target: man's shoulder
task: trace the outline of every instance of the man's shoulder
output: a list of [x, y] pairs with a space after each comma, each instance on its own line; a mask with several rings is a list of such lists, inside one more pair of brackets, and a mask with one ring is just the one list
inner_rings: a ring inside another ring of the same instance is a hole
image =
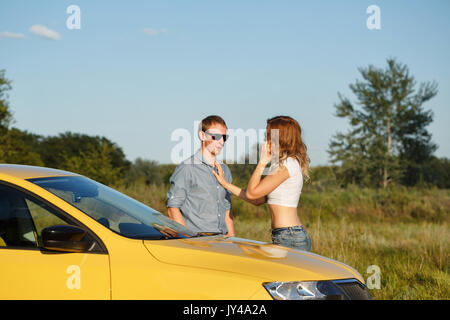
[[179, 163], [176, 167], [174, 171], [173, 175], [187, 174], [191, 172], [195, 166], [201, 164], [195, 156], [196, 155], [192, 155], [192, 156]]
[[189, 171], [190, 173], [191, 167], [190, 163], [191, 165], [193, 162], [192, 157], [181, 162], [176, 166], [172, 175], [172, 179], [173, 178], [176, 176], [184, 175], [188, 174]]
[[190, 168], [190, 165], [197, 164], [199, 164], [194, 155], [186, 159], [181, 162], [176, 166], [175, 170], [180, 170]]
[[178, 166], [192, 165], [195, 164], [201, 164], [201, 160], [198, 159], [195, 154], [182, 161]]

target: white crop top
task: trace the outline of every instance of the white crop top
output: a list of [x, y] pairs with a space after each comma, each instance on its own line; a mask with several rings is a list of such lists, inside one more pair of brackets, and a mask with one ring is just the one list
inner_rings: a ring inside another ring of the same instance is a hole
[[303, 178], [301, 168], [299, 162], [295, 158], [289, 157], [283, 161], [283, 164], [287, 169], [289, 173], [289, 178], [282, 182], [278, 187], [268, 194], [268, 198], [267, 203], [272, 204], [290, 207], [297, 207], [299, 200], [303, 184]]

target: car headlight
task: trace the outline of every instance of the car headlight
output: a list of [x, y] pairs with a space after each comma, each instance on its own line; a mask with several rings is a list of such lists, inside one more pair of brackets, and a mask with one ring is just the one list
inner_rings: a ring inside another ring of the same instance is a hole
[[275, 300], [342, 300], [346, 299], [345, 295], [342, 292], [332, 281], [311, 281], [307, 282], [272, 282], [263, 284], [264, 287]]

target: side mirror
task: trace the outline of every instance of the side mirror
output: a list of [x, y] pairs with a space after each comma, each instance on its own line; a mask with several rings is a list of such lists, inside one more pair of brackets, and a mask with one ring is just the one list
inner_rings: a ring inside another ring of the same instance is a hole
[[86, 231], [78, 227], [70, 225], [57, 225], [43, 229], [41, 234], [43, 247], [46, 249], [51, 250], [66, 252], [78, 253], [87, 252], [92, 242], [85, 239]]

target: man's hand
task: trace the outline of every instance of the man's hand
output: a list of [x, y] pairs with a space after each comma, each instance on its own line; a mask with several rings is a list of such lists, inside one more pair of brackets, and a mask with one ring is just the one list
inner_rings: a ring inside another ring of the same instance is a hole
[[185, 226], [186, 226], [186, 224], [181, 212], [179, 208], [168, 207], [168, 217], [174, 221]]
[[228, 233], [224, 236], [227, 237], [231, 237], [235, 236], [234, 225], [233, 215], [231, 214], [231, 210], [227, 210], [226, 212], [225, 219], [225, 223], [227, 227], [228, 231]]

